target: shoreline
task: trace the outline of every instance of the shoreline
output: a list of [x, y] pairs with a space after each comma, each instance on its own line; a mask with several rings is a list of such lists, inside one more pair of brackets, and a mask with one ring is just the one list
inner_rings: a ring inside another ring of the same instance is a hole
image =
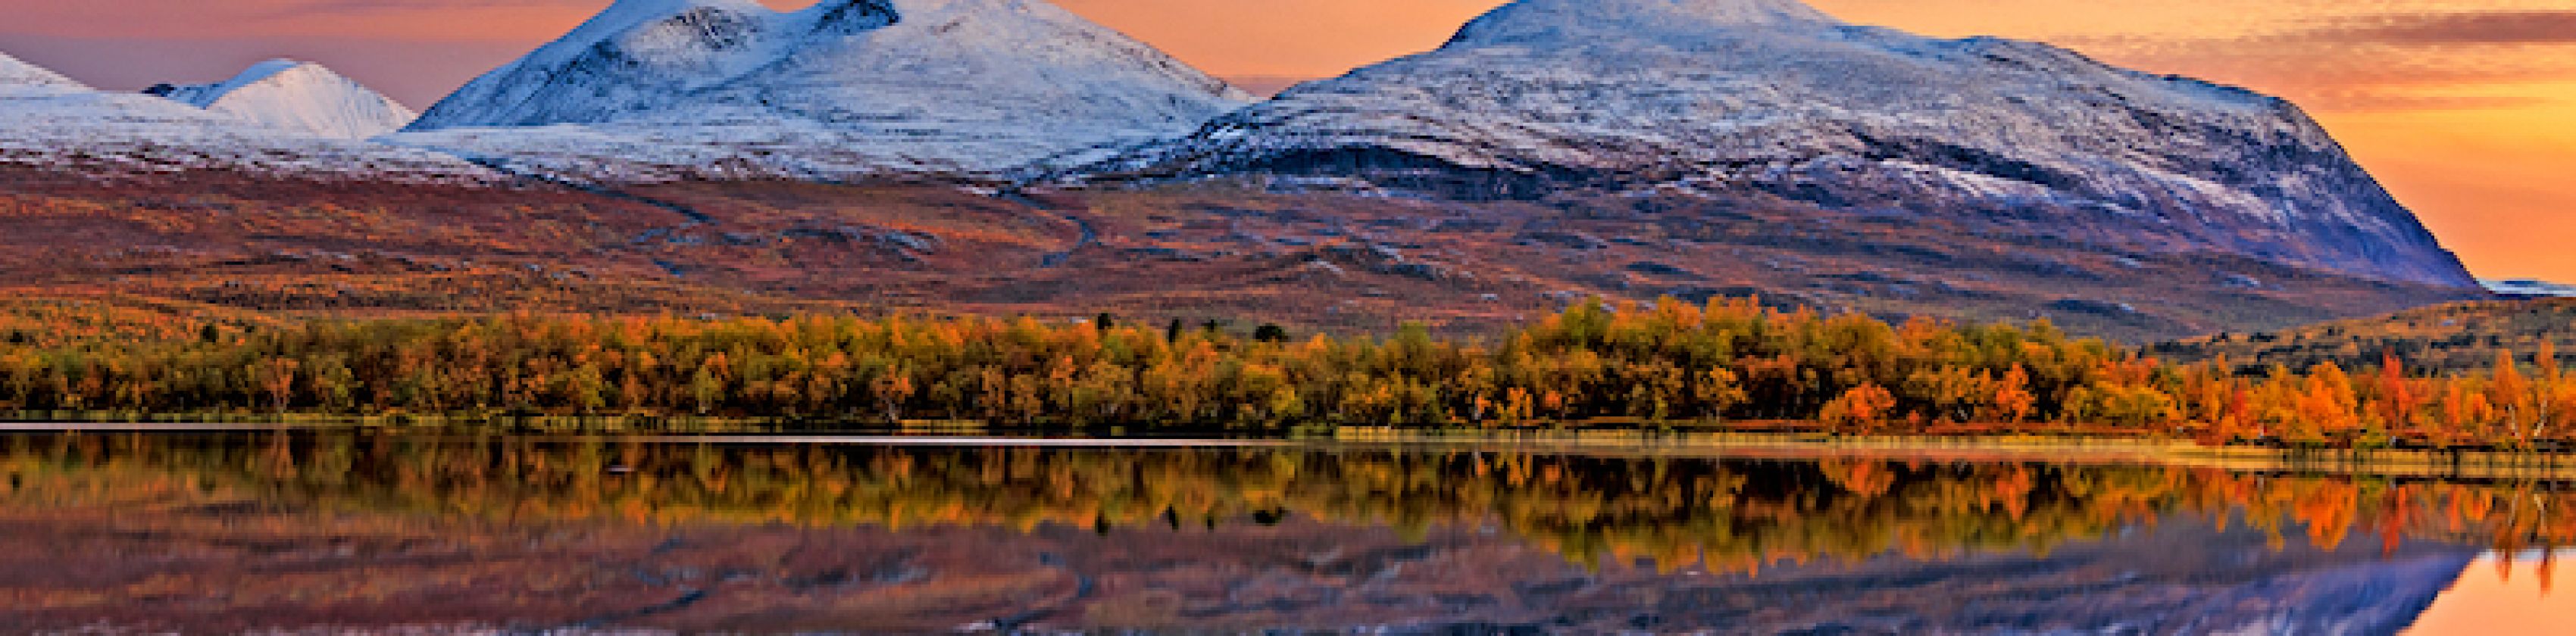
[[1439, 448], [1634, 457], [2010, 462], [2017, 461], [2078, 464], [2143, 463], [2244, 472], [2336, 474], [2407, 479], [2513, 479], [2576, 480], [2576, 454], [2476, 451], [2293, 449], [2252, 446], [2212, 446], [2186, 440], [2073, 435], [1929, 436], [1756, 432], [1605, 430], [1425, 430], [1376, 427], [1339, 427], [1273, 435], [1224, 436], [1202, 431], [1139, 435], [1115, 431], [1107, 436], [1075, 432], [1001, 428], [961, 422], [914, 423], [903, 426], [806, 433], [717, 427], [701, 431], [592, 429], [554, 430], [541, 426], [478, 431], [452, 426], [409, 427], [373, 422], [78, 422], [0, 421], [0, 434], [158, 434], [334, 431], [484, 437], [543, 437], [566, 440], [617, 440], [656, 443], [772, 444], [879, 446], [994, 446], [1040, 448], [1310, 448], [1332, 450]]
[[2561, 454], [2476, 451], [2293, 449], [2252, 446], [2212, 446], [2186, 440], [2108, 437], [2020, 435], [1983, 437], [1908, 436], [1843, 436], [1821, 433], [1634, 432], [1494, 433], [1343, 429], [1334, 442], [1388, 445], [1460, 445], [1521, 450], [1594, 452], [1623, 451], [1628, 455], [1684, 457], [1701, 456], [1796, 459], [1834, 458], [1941, 461], [2043, 461], [2051, 463], [2142, 463], [2248, 472], [2347, 474], [2399, 478], [2576, 480], [2576, 454]]

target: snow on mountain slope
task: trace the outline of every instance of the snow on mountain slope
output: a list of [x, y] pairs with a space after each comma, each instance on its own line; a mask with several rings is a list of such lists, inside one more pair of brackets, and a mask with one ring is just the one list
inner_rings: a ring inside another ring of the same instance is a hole
[[1195, 134], [1094, 168], [1155, 177], [1260, 174], [1361, 181], [1467, 198], [1530, 198], [1568, 187], [1770, 195], [1835, 208], [2036, 220], [2077, 236], [2155, 236], [2158, 249], [2224, 251], [2375, 277], [2468, 287], [2475, 284], [2458, 262], [2318, 125], [2287, 101], [2229, 87], [2117, 69], [2050, 45], [1986, 38], [1940, 40], [1842, 23], [1793, 0], [1520, 0], [1474, 21], [1443, 48], [1290, 89], [1275, 99], [1226, 115]]
[[1093, 160], [1133, 144], [1183, 134], [1210, 118], [1244, 104], [1250, 97], [1144, 44], [1039, 0], [827, 0], [802, 11], [780, 13], [746, 0], [621, 0], [563, 38], [476, 80], [427, 111], [396, 143], [443, 149], [531, 169], [599, 178], [645, 180], [683, 176], [777, 176], [823, 178], [894, 173], [996, 173], [1035, 162]]
[[279, 59], [256, 64], [230, 80], [209, 84], [155, 86], [145, 92], [186, 103], [209, 111], [286, 130], [322, 137], [362, 140], [400, 130], [418, 115], [391, 99], [318, 64]]
[[40, 68], [0, 55], [0, 163], [91, 174], [134, 176], [202, 169], [216, 169], [313, 178], [360, 178], [405, 181], [482, 181], [500, 178], [487, 170], [447, 155], [352, 141], [312, 138], [151, 95], [97, 91]]

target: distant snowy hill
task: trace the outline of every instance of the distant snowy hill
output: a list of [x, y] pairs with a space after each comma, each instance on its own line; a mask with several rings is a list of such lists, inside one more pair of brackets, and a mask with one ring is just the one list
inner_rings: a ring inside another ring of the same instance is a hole
[[155, 86], [145, 92], [186, 103], [209, 111], [282, 129], [321, 137], [363, 139], [394, 132], [409, 124], [418, 114], [391, 99], [318, 64], [280, 59], [259, 63], [223, 83]]
[[0, 163], [88, 173], [138, 175], [212, 169], [307, 177], [383, 179], [401, 181], [471, 181], [494, 178], [489, 171], [447, 155], [355, 141], [315, 138], [151, 95], [99, 91], [40, 68], [0, 54]]
[[779, 176], [824, 178], [887, 173], [997, 173], [1031, 163], [1096, 159], [1128, 145], [1181, 134], [1250, 100], [1247, 95], [1141, 43], [1040, 0], [827, 0], [803, 11], [780, 13], [750, 0], [621, 0], [561, 39], [480, 78], [428, 110], [396, 143], [443, 149], [528, 169], [612, 179], [649, 179], [680, 176]]
[[2481, 284], [2494, 293], [2520, 296], [2571, 297], [2576, 299], [2576, 285], [2570, 285], [2530, 279], [2503, 279], [2501, 280], [2482, 280]]
[[1225, 116], [1193, 135], [1098, 168], [1148, 178], [1259, 175], [1335, 187], [1394, 188], [1468, 199], [1533, 199], [1573, 188], [1776, 198], [1842, 210], [1889, 210], [2041, 231], [2067, 239], [2167, 252], [2216, 251], [2379, 278], [2472, 287], [2465, 269], [2319, 126], [2289, 102], [2235, 88], [2117, 69], [2054, 46], [1988, 38], [1941, 40], [1840, 22], [1794, 0], [1520, 0], [1474, 21], [1443, 48], [1290, 89], [1275, 99]]

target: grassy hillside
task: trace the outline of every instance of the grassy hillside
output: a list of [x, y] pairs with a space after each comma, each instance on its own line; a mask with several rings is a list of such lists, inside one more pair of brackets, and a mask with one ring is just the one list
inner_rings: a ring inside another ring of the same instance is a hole
[[2474, 291], [2363, 280], [2229, 255], [2184, 251], [2158, 236], [2080, 235], [2054, 220], [1826, 209], [1780, 199], [1566, 193], [1542, 201], [1461, 202], [1341, 193], [1278, 193], [1248, 183], [1179, 185], [1144, 190], [1003, 192], [944, 184], [684, 183], [596, 193], [537, 183], [515, 188], [287, 181], [206, 172], [105, 183], [25, 170], [0, 171], [0, 288], [22, 296], [106, 293], [238, 309], [343, 316], [540, 311], [628, 314], [938, 313], [1075, 318], [1107, 312], [1131, 319], [1272, 323], [1336, 333], [1388, 333], [1410, 321], [1449, 335], [1491, 334], [1546, 316], [1588, 296], [1636, 300], [1761, 296], [1768, 304], [1897, 319], [1924, 316], [1974, 322], [2048, 319], [2073, 333], [2138, 344], [2226, 330], [2270, 329], [2472, 298]]

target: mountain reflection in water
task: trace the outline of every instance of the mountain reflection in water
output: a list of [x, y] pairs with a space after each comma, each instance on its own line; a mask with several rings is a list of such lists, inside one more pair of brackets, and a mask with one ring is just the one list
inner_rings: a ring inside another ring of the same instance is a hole
[[2567, 545], [2576, 512], [2561, 484], [2238, 473], [2203, 468], [1838, 458], [1809, 460], [1594, 456], [1404, 447], [1042, 448], [684, 443], [613, 439], [483, 438], [287, 431], [283, 433], [0, 435], [0, 630], [311, 630], [646, 629], [772, 632], [1116, 629], [1235, 631], [1274, 627], [1438, 633], [1537, 631], [2279, 633], [2397, 633], [2443, 596], [2478, 556]]

